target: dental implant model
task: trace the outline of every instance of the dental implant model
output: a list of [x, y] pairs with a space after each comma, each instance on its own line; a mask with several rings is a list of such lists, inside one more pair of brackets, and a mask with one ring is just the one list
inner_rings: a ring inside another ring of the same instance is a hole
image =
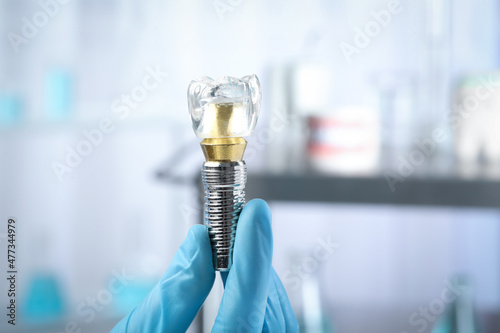
[[247, 142], [243, 137], [249, 136], [255, 127], [260, 109], [261, 99], [261, 91], [259, 81], [255, 74], [241, 78], [225, 77], [214, 80], [207, 77], [203, 77], [190, 83], [188, 90], [188, 104], [194, 131], [198, 137], [203, 139], [200, 144], [206, 160], [202, 168], [202, 178], [205, 194], [205, 203], [204, 220], [208, 228], [212, 247], [214, 268], [219, 271], [228, 271], [232, 264], [232, 254], [239, 215], [245, 202], [245, 185], [247, 176], [246, 165], [243, 158]]

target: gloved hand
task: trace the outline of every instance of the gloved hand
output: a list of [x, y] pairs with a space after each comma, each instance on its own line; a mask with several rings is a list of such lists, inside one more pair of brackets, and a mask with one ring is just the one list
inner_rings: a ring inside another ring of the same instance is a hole
[[[233, 255], [233, 264], [229, 273], [222, 273], [225, 289], [218, 314], [211, 332], [298, 332], [299, 328], [281, 281], [272, 267], [272, 247], [273, 247], [270, 210], [265, 201], [256, 199], [249, 202], [243, 209], [239, 219]], [[211, 248], [206, 227], [197, 224], [190, 231], [161, 280], [137, 307], [113, 328], [112, 333], [120, 333], [185, 332], [188, 328], [213, 286], [215, 275], [212, 263]]]

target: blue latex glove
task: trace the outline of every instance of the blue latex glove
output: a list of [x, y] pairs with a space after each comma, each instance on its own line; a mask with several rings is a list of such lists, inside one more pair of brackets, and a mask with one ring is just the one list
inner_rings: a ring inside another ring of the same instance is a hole
[[[272, 240], [271, 213], [265, 201], [257, 199], [249, 202], [244, 208], [239, 219], [233, 255], [233, 265], [229, 273], [222, 274], [225, 289], [218, 314], [211, 332], [299, 332], [298, 326], [283, 285], [272, 267]], [[211, 248], [206, 227], [199, 225], [192, 227], [161, 280], [137, 307], [117, 324], [111, 332], [145, 333], [160, 332], [185, 332], [188, 328], [213, 286], [215, 274], [212, 264]]]

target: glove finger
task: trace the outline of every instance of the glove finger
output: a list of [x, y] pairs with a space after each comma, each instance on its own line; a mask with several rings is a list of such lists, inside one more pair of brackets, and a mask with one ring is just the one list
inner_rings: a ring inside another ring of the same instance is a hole
[[116, 325], [112, 332], [185, 332], [188, 328], [210, 291], [213, 285], [215, 274], [212, 264], [211, 249], [206, 227], [197, 224], [191, 228], [186, 238], [176, 253], [166, 272], [160, 281], [138, 306], [126, 317]]
[[233, 254], [233, 265], [227, 276], [224, 293], [219, 310], [212, 332], [237, 332], [242, 330], [260, 332], [262, 331], [267, 302], [269, 286], [271, 279], [272, 245], [271, 213], [267, 204], [262, 200], [251, 200], [243, 209], [239, 219]]
[[283, 315], [282, 307], [280, 301], [277, 289], [276, 288], [274, 280], [271, 278], [269, 282], [269, 293], [264, 321], [263, 332], [285, 332], [285, 319]]
[[285, 289], [279, 277], [273, 267], [272, 274], [274, 283], [281, 307], [286, 329], [285, 332], [299, 332], [299, 327], [298, 323], [294, 314], [290, 303]]

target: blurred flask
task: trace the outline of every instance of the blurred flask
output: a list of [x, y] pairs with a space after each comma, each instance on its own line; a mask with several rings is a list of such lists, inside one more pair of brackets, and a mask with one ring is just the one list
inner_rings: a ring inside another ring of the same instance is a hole
[[432, 331], [432, 333], [482, 333], [483, 331], [479, 326], [473, 303], [473, 293], [472, 286], [467, 277], [463, 276], [456, 276], [456, 289], [461, 291], [455, 300], [445, 312], [442, 317], [440, 317]]
[[70, 117], [72, 109], [73, 85], [71, 75], [67, 69], [59, 68], [55, 68], [48, 71], [46, 75], [46, 79], [45, 83], [46, 87], [46, 92], [45, 99], [47, 116], [49, 120], [56, 121], [66, 120]]
[[302, 288], [303, 310], [303, 315], [299, 324], [301, 328], [301, 332], [308, 333], [321, 333], [334, 332], [329, 328], [329, 324], [327, 320], [328, 316], [325, 316], [323, 310], [321, 302], [321, 295], [320, 284], [316, 275], [313, 275], [303, 281]]
[[58, 279], [53, 275], [49, 273], [37, 273], [30, 279], [24, 311], [24, 316], [28, 322], [52, 322], [61, 318], [64, 313], [64, 306], [63, 297]]
[[[149, 219], [143, 211], [130, 212], [127, 221], [120, 228], [121, 238], [117, 246], [124, 255], [122, 259], [121, 267], [124, 267], [130, 279], [118, 286], [113, 295], [112, 308], [113, 315], [122, 316], [134, 309], [144, 298], [156, 284], [164, 272], [164, 263], [162, 259], [151, 245], [154, 244], [151, 240], [151, 236], [146, 227]], [[109, 283], [116, 277], [111, 273]]]
[[308, 150], [311, 166], [314, 170], [326, 173], [331, 173], [347, 175], [368, 175], [376, 173], [379, 161], [380, 141], [379, 118], [375, 109], [367, 107], [343, 107], [331, 111], [327, 115], [310, 117], [309, 122], [310, 136]]
[[[113, 315], [121, 317], [133, 310], [138, 305], [139, 305], [149, 292], [154, 288], [161, 276], [163, 267], [161, 259], [155, 254], [149, 254], [145, 251], [140, 251], [134, 255], [130, 255], [134, 262], [131, 266], [131, 271], [130, 280], [120, 286], [113, 295], [112, 309]], [[110, 284], [115, 277], [110, 275]]]
[[5, 93], [0, 93], [0, 125], [5, 126], [9, 126], [17, 124], [22, 120], [22, 105], [21, 101], [19, 97], [13, 94]]
[[[266, 154], [267, 168], [270, 173], [277, 174], [283, 173], [289, 171], [289, 165], [291, 161], [292, 148], [290, 144], [289, 135], [290, 130], [289, 126], [293, 116], [289, 101], [289, 88], [287, 81], [289, 70], [289, 66], [279, 65], [273, 65], [268, 71], [268, 79], [269, 93], [264, 96], [264, 102], [268, 103], [267, 109], [271, 111], [267, 118], [264, 112], [261, 117], [264, 118], [272, 136], [268, 143], [268, 148]], [[252, 141], [248, 143], [251, 145]]]
[[330, 69], [328, 65], [317, 63], [313, 63], [303, 62], [293, 68], [292, 75], [291, 96], [292, 100], [293, 110], [298, 114], [305, 116], [313, 114], [322, 113], [328, 109], [331, 103], [330, 99], [331, 79]]
[[60, 281], [57, 276], [55, 268], [51, 264], [55, 258], [50, 254], [54, 254], [51, 239], [51, 234], [40, 227], [38, 230], [33, 229], [30, 252], [33, 253], [32, 258], [39, 258], [33, 262], [34, 268], [31, 273], [27, 289], [26, 298], [23, 303], [23, 316], [27, 322], [35, 324], [40, 323], [54, 322], [63, 317], [66, 304]]
[[310, 269], [309, 259], [314, 258], [313, 254], [306, 256], [307, 251], [296, 249], [289, 252], [288, 259], [290, 269], [285, 275], [284, 285], [286, 289], [293, 310], [296, 316], [300, 328], [300, 332], [307, 333], [318, 333], [335, 332], [333, 323], [323, 307], [321, 285], [319, 278], [319, 267], [313, 270]]
[[378, 105], [380, 117], [381, 149], [381, 167], [385, 170], [395, 170], [401, 156], [407, 155], [411, 150], [416, 138], [416, 134], [421, 126], [422, 119], [415, 119], [415, 90], [411, 77], [397, 73], [387, 72], [381, 74], [376, 77], [375, 82], [378, 98]]
[[307, 147], [308, 133], [307, 120], [310, 115], [324, 112], [329, 106], [329, 100], [331, 85], [331, 71], [329, 66], [318, 62], [304, 61], [282, 68], [276, 69], [271, 76], [271, 84], [272, 90], [270, 94], [278, 94], [271, 99], [271, 109], [270, 128], [277, 137], [270, 145], [271, 149], [271, 164], [273, 172], [285, 171], [295, 173], [303, 172], [307, 165]]
[[128, 313], [136, 307], [154, 287], [157, 281], [149, 280], [142, 280], [128, 282], [127, 286], [123, 286], [123, 290], [119, 290], [115, 296], [114, 294], [113, 303], [114, 313], [118, 316], [122, 316]]
[[451, 126], [455, 128], [455, 149], [458, 162], [458, 171], [461, 176], [468, 177], [474, 177], [482, 174], [496, 177], [500, 176], [500, 133], [498, 129], [500, 125], [500, 91], [490, 88], [490, 82], [498, 82], [500, 78], [500, 73], [488, 73], [484, 75], [473, 75], [463, 78], [455, 92], [455, 101], [454, 112], [449, 118]]

